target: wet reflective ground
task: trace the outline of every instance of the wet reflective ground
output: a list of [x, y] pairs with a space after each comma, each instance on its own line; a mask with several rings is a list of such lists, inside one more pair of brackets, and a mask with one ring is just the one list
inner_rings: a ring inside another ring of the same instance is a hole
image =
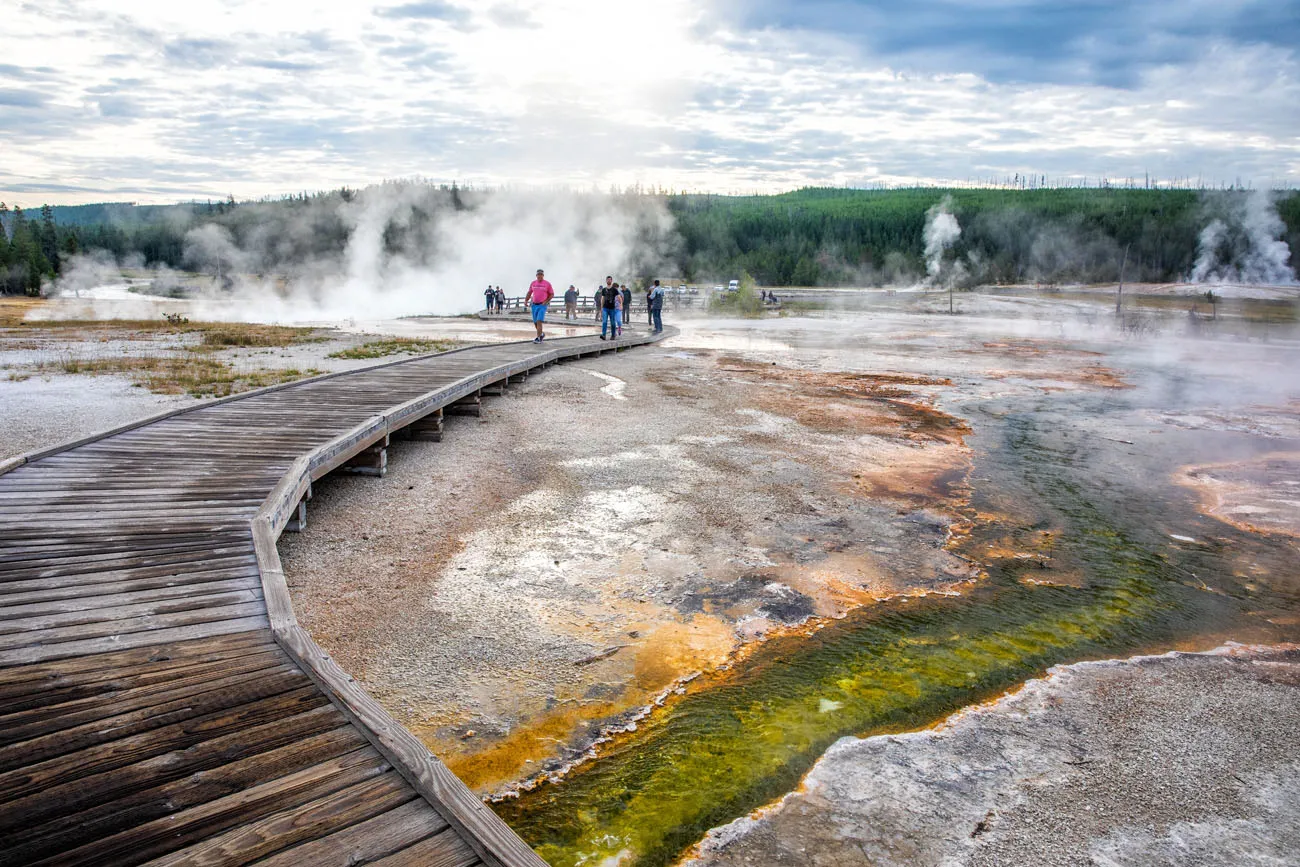
[[[1300, 639], [1300, 552], [1292, 535], [1264, 535], [1202, 514], [1203, 500], [1174, 480], [1182, 467], [1300, 451], [1295, 424], [1300, 351], [1292, 333], [1255, 336], [1250, 321], [1234, 321], [1230, 336], [1188, 335], [1181, 320], [1136, 334], [1051, 315], [1008, 321], [997, 307], [984, 316], [943, 318], [897, 308], [873, 317], [810, 322], [712, 323], [681, 340], [810, 369], [898, 371], [955, 377], [959, 387], [943, 397], [942, 408], [971, 426], [966, 535], [953, 538], [953, 551], [981, 565], [986, 576], [959, 594], [875, 603], [797, 634], [771, 639], [729, 670], [707, 674], [558, 782], [549, 782], [494, 806], [551, 864], [670, 863], [711, 828], [770, 802], [791, 790], [827, 747], [841, 736], [915, 729], [1013, 687], [1056, 663], [1171, 649], [1209, 648], [1228, 640], [1263, 643]], [[1077, 375], [1088, 364], [1104, 364], [1133, 388], [1098, 387]], [[926, 509], [917, 506], [907, 518], [927, 521]]]

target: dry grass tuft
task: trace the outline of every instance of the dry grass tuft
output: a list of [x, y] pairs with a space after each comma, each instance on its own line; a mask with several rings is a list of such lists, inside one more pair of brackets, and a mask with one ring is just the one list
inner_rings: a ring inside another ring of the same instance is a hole
[[[319, 329], [254, 323], [192, 322], [181, 318], [171, 321], [165, 318], [145, 320], [53, 319], [24, 319], [30, 312], [40, 309], [44, 301], [40, 299], [16, 298], [0, 298], [0, 327], [14, 329], [18, 334], [28, 335], [43, 331], [62, 337], [70, 331], [87, 332], [86, 339], [148, 339], [163, 335], [198, 335], [199, 341], [195, 348], [216, 350], [234, 347], [287, 347], [291, 345], [329, 339], [319, 333]], [[18, 335], [11, 332], [10, 338]]]
[[196, 397], [218, 397], [295, 380], [318, 374], [320, 370], [279, 369], [237, 370], [226, 362], [202, 356], [147, 355], [89, 359], [67, 355], [55, 361], [40, 362], [33, 368], [38, 372], [93, 375], [125, 375], [131, 378], [134, 384], [156, 393], [169, 394], [187, 393]]
[[332, 353], [327, 357], [345, 359], [369, 359], [401, 354], [417, 355], [444, 352], [462, 345], [458, 341], [410, 338], [390, 338], [371, 342]]
[[40, 308], [46, 302], [40, 298], [0, 296], [0, 327], [14, 327], [22, 324], [25, 317], [32, 311]]
[[[324, 339], [314, 334], [315, 329], [296, 328], [283, 326], [239, 324], [198, 323], [202, 328], [201, 346], [213, 348], [240, 347], [285, 347], [295, 343], [307, 342]], [[192, 322], [187, 330], [192, 329]]]

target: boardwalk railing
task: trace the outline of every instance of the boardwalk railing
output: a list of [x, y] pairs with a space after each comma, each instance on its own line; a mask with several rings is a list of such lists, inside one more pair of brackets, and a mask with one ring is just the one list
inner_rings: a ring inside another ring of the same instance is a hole
[[[664, 309], [674, 309], [694, 307], [708, 307], [709, 294], [690, 295], [671, 293], [665, 295]], [[530, 304], [526, 296], [505, 297], [503, 313], [528, 312]], [[575, 306], [576, 310], [594, 315], [597, 303], [594, 296], [579, 296]], [[644, 293], [634, 293], [630, 312], [644, 314], [648, 311]], [[557, 294], [548, 305], [548, 316], [557, 313], [563, 313], [565, 306], [562, 294]]]
[[668, 336], [641, 334], [606, 343], [592, 337], [475, 347], [327, 375], [170, 412], [0, 464], [0, 864], [142, 863], [154, 859], [240, 865], [272, 856], [273, 863], [434, 863], [540, 865], [542, 861], [423, 745], [358, 686], [297, 622], [276, 548], [280, 532], [303, 524], [313, 481], [341, 467], [382, 476], [392, 435], [410, 431], [440, 439], [444, 409], [477, 413], [483, 391], [562, 360], [628, 348]]

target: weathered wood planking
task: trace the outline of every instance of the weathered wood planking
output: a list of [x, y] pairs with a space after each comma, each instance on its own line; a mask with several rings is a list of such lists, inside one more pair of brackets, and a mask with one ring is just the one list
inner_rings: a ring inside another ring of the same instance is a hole
[[365, 450], [377, 451], [410, 424], [441, 429], [442, 410], [551, 363], [654, 341], [642, 334], [611, 345], [593, 337], [473, 347], [273, 387], [166, 413], [69, 444], [0, 462], [0, 864], [346, 864], [539, 865], [541, 860], [419, 742], [362, 690], [297, 623], [274, 543], [317, 480]]

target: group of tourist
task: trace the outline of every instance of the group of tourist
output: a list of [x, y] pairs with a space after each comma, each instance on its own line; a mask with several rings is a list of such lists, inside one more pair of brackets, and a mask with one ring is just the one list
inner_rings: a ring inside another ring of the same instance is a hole
[[[601, 322], [600, 340], [616, 339], [623, 334], [624, 322], [631, 309], [632, 292], [629, 286], [616, 284], [611, 276], [607, 276], [604, 285], [597, 288], [594, 294], [596, 319]], [[536, 334], [533, 342], [540, 343], [545, 339], [544, 326], [546, 313], [555, 293], [552, 284], [546, 280], [543, 269], [538, 269], [534, 280], [529, 286], [526, 297]], [[662, 315], [664, 290], [657, 278], [646, 292], [648, 323], [655, 334], [663, 332]], [[572, 283], [564, 294], [565, 320], [576, 320], [579, 292]], [[505, 298], [499, 287], [489, 287], [485, 292], [488, 312], [502, 312]]]
[[484, 293], [487, 312], [491, 313], [495, 309], [497, 313], [503, 312], [506, 296], [499, 285], [495, 287], [489, 285]]

